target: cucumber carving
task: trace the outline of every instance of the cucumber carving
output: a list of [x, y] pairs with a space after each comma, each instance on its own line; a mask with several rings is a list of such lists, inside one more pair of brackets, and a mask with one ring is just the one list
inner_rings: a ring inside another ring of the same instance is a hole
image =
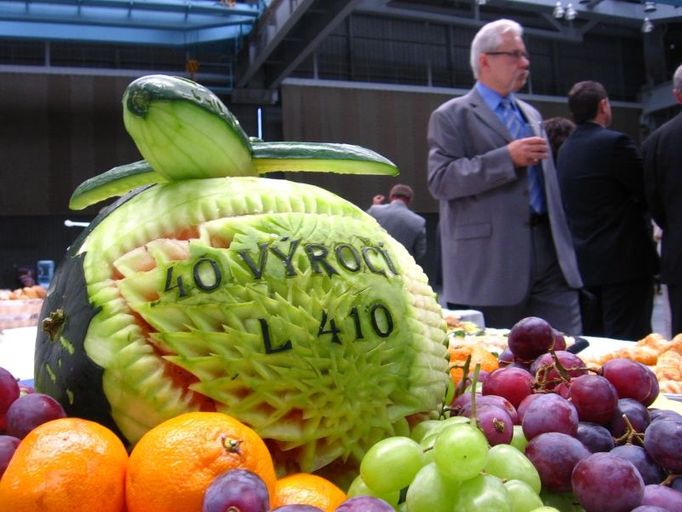
[[154, 76], [134, 81], [124, 96], [124, 121], [145, 160], [115, 168], [82, 184], [72, 196], [71, 207], [81, 208], [111, 196], [124, 195], [101, 212], [70, 247], [55, 276], [43, 308], [36, 345], [35, 380], [37, 389], [58, 399], [70, 415], [93, 419], [109, 426], [131, 445], [162, 420], [190, 410], [219, 410], [242, 420], [264, 437], [282, 471], [340, 470], [355, 467], [367, 448], [382, 436], [407, 434], [411, 420], [436, 413], [449, 381], [445, 325], [440, 307], [425, 275], [407, 251], [360, 208], [320, 187], [258, 176], [272, 170], [396, 174], [395, 165], [374, 152], [353, 145], [251, 141], [235, 119], [206, 89], [182, 79]]
[[145, 160], [116, 167], [81, 184], [73, 193], [69, 204], [70, 208], [79, 210], [110, 197], [120, 196], [138, 186], [182, 179], [235, 176], [254, 176], [275, 171], [300, 172], [332, 172], [346, 174], [365, 174], [398, 175], [398, 170], [394, 163], [374, 151], [356, 145], [332, 143], [298, 142], [266, 142], [250, 139], [242, 129], [237, 119], [209, 89], [187, 79], [162, 75], [151, 75], [137, 79], [128, 86], [123, 97], [124, 124]]

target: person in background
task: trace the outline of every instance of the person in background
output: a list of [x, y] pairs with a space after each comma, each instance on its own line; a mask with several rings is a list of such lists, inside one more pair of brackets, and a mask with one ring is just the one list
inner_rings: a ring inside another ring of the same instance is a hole
[[367, 210], [390, 235], [401, 243], [416, 260], [422, 258], [426, 253], [427, 248], [426, 229], [426, 222], [424, 218], [411, 210], [409, 206], [414, 195], [413, 190], [410, 186], [403, 184], [397, 184], [390, 189], [388, 204], [382, 204], [385, 198], [381, 195], [374, 196], [372, 206]]
[[470, 62], [476, 82], [472, 90], [439, 106], [431, 115], [428, 130], [428, 189], [439, 202], [443, 279], [443, 298], [450, 309], [476, 308], [482, 312], [487, 326], [508, 328], [524, 317], [533, 316], [544, 318], [555, 328], [566, 333], [580, 334], [581, 326], [577, 289], [582, 285], [562, 205], [553, 159], [549, 157], [549, 144], [541, 129], [542, 119], [538, 111], [515, 95], [527, 82], [530, 63], [522, 37], [523, 29], [516, 21], [501, 19], [482, 26], [472, 41]]
[[543, 122], [543, 126], [548, 138], [555, 164], [557, 157], [560, 148], [563, 143], [573, 131], [575, 128], [575, 124], [568, 118], [558, 116], [547, 119]]
[[[675, 117], [654, 131], [645, 141], [642, 147], [644, 166], [645, 195], [654, 220], [662, 231], [661, 244], [661, 258], [660, 281], [665, 284], [667, 289], [671, 321], [671, 332], [673, 336], [682, 332], [682, 147], [680, 143], [682, 131], [682, 113], [678, 113]], [[678, 103], [682, 104], [682, 65], [674, 72], [672, 92]]]
[[575, 84], [568, 94], [568, 105], [577, 127], [563, 144], [559, 152], [557, 167], [564, 206], [576, 250], [579, 267], [586, 289], [596, 297], [600, 313], [592, 326], [586, 322], [584, 326], [584, 334], [629, 340], [639, 340], [651, 332], [651, 318], [653, 307], [654, 277], [658, 269], [658, 261], [643, 191], [643, 172], [641, 155], [633, 140], [625, 134], [609, 129], [612, 119], [611, 108], [606, 90], [599, 82], [584, 81]]

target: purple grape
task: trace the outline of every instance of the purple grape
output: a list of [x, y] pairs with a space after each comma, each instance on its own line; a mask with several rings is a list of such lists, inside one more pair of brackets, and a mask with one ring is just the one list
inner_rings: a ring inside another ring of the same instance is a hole
[[578, 502], [585, 508], [586, 512], [629, 512], [641, 503], [644, 493], [645, 485], [638, 471], [632, 463], [609, 453], [595, 453], [583, 459], [576, 464], [571, 477], [572, 490]]
[[513, 423], [508, 413], [502, 408], [492, 405], [484, 405], [476, 409], [476, 415], [478, 426], [484, 434], [490, 445], [493, 446], [500, 444], [509, 444], [513, 436]]
[[609, 453], [629, 461], [635, 466], [646, 485], [651, 484], [658, 484], [662, 482], [665, 477], [664, 472], [641, 446], [630, 444], [619, 446], [612, 449]]
[[646, 406], [650, 405], [655, 399], [658, 394], [658, 382], [655, 373], [643, 364], [627, 358], [618, 358], [607, 361], [603, 365], [600, 371], [601, 375], [610, 381], [617, 391], [619, 398], [630, 398], [638, 401]]
[[682, 492], [682, 477], [678, 476], [671, 479], [670, 486], [671, 488], [680, 492]]
[[[547, 390], [553, 390], [559, 383], [566, 381], [561, 375], [558, 369], [554, 358], [551, 353], [545, 353], [536, 358], [530, 367], [530, 371], [535, 377], [537, 385], [542, 389]], [[576, 355], [566, 351], [559, 350], [554, 352], [557, 359], [570, 378], [578, 377], [587, 373], [587, 369], [584, 362]]]
[[527, 371], [517, 367], [507, 366], [508, 367], [499, 368], [490, 373], [488, 377], [482, 386], [482, 391], [483, 395], [496, 395], [501, 396], [508, 400], [516, 408], [524, 398], [532, 393], [533, 389], [533, 376]]
[[554, 341], [553, 350], [558, 351], [564, 351], [566, 348], [566, 341], [563, 333], [555, 329], [553, 329], [554, 333]]
[[554, 330], [548, 322], [540, 318], [534, 317], [526, 317], [517, 322], [510, 330], [508, 337], [508, 347], [515, 356], [523, 361], [531, 361], [552, 348], [555, 342], [555, 337]]
[[651, 484], [645, 487], [644, 494], [641, 505], [657, 506], [673, 512], [682, 511], [682, 493], [663, 485]]
[[4, 435], [0, 435], [0, 479], [5, 471], [16, 449], [20, 442], [18, 438], [12, 436]]
[[317, 507], [311, 505], [299, 504], [291, 504], [287, 505], [283, 505], [272, 510], [272, 512], [324, 512], [323, 510]]
[[[466, 392], [453, 399], [450, 406], [452, 411], [452, 415], [460, 415], [460, 414], [464, 407], [468, 405], [472, 401], [472, 396], [470, 392]], [[482, 395], [480, 393], [476, 393], [476, 397], [477, 401]]]
[[646, 505], [641, 505], [631, 510], [633, 511], [630, 512], [671, 512], [667, 509], [656, 506]]
[[[503, 397], [496, 395], [476, 395], [476, 408], [489, 405], [498, 407], [504, 410], [509, 416], [513, 423], [516, 423], [518, 416], [517, 411], [511, 403]], [[470, 400], [469, 403], [463, 406], [459, 415], [466, 416], [470, 416], [472, 405]]]
[[628, 427], [623, 417], [625, 415], [635, 431], [643, 434], [650, 422], [650, 417], [647, 408], [641, 403], [636, 400], [628, 398], [618, 399], [618, 405], [615, 413], [610, 423], [610, 429], [612, 434], [615, 438], [619, 438], [625, 435], [628, 431]]
[[540, 396], [529, 404], [523, 417], [522, 426], [525, 437], [530, 440], [541, 434], [551, 432], [559, 432], [572, 436], [576, 436], [579, 420], [576, 409], [569, 401], [554, 393], [548, 393]]
[[588, 374], [572, 379], [570, 386], [570, 400], [577, 410], [580, 420], [605, 425], [611, 421], [618, 405], [618, 396], [615, 388], [606, 378], [593, 374]]
[[515, 360], [514, 355], [508, 347], [502, 350], [498, 356], [498, 363], [500, 367], [503, 367], [512, 364]]
[[256, 474], [248, 470], [240, 469], [232, 469], [215, 477], [205, 492], [202, 505], [202, 512], [224, 512], [228, 510], [238, 510], [242, 512], [268, 512], [270, 508], [268, 490], [262, 479]]
[[649, 411], [650, 421], [652, 422], [659, 419], [670, 419], [680, 421], [682, 421], [682, 415], [673, 410], [650, 408], [647, 410]]
[[525, 450], [525, 454], [538, 471], [543, 488], [553, 492], [571, 492], [571, 475], [574, 468], [579, 461], [591, 455], [589, 451], [579, 440], [566, 434], [555, 432], [550, 432], [539, 435], [530, 440]]
[[543, 395], [538, 393], [534, 393], [530, 395], [523, 399], [516, 409], [517, 413], [518, 420], [517, 420], [516, 424], [522, 424], [523, 418], [528, 407], [533, 401]]
[[517, 368], [525, 371], [529, 373], [530, 373], [530, 363], [528, 362], [524, 362], [519, 360], [515, 360], [515, 361], [508, 365], [508, 367]]
[[18, 382], [10, 372], [0, 366], [0, 431], [4, 430], [5, 426], [5, 414], [10, 406], [20, 395], [20, 390]]
[[649, 424], [645, 431], [644, 438], [644, 447], [647, 452], [661, 467], [673, 473], [682, 473], [682, 420], [666, 419], [659, 419]]
[[55, 419], [62, 418], [66, 416], [65, 412], [61, 405], [55, 399], [48, 395], [40, 393], [33, 393], [21, 396], [12, 403], [6, 413], [7, 427], [7, 434], [22, 439], [32, 430], [36, 427], [48, 421]]
[[354, 496], [356, 497], [349, 498], [343, 502], [336, 508], [335, 512], [394, 512], [394, 508], [382, 499], [369, 496]]
[[605, 427], [596, 423], [584, 422], [579, 422], [577, 432], [575, 437], [583, 443], [592, 453], [603, 452], [608, 452], [614, 448], [615, 443], [610, 431]]

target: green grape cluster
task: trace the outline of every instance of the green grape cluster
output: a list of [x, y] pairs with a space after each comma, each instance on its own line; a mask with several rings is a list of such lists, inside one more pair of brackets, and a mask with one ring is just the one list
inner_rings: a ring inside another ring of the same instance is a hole
[[482, 431], [468, 417], [454, 416], [443, 420], [427, 420], [415, 426], [410, 436], [393, 436], [379, 441], [368, 450], [361, 462], [359, 474], [348, 489], [348, 496], [368, 495], [381, 498], [400, 512], [464, 512], [484, 510], [488, 512], [560, 512], [555, 508], [544, 504], [540, 496], [541, 484], [539, 473], [524, 453], [512, 444], [500, 444], [491, 447]]

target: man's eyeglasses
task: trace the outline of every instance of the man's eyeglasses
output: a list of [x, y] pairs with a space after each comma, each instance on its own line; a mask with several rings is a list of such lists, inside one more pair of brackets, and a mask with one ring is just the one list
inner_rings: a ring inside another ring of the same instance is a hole
[[529, 61], [529, 56], [526, 52], [519, 50], [515, 50], [513, 51], [499, 51], [483, 52], [489, 55], [505, 55], [514, 59], [515, 60], [520, 60], [522, 57]]

